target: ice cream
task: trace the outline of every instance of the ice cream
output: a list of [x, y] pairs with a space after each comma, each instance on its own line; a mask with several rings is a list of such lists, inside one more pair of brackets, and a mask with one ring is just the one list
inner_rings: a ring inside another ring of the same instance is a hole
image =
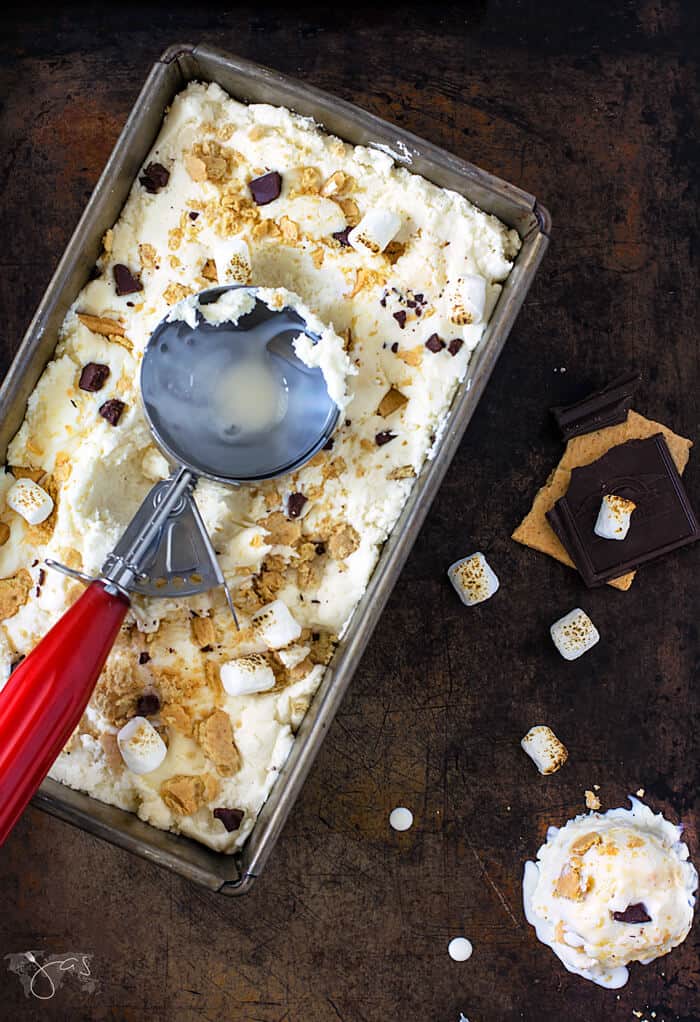
[[[216, 84], [192, 84], [175, 98], [116, 225], [106, 233], [96, 271], [67, 312], [52, 359], [29, 400], [25, 421], [8, 449], [8, 472], [0, 474], [0, 524], [6, 537], [0, 548], [0, 679], [32, 648], [82, 590], [80, 585], [42, 567], [46, 555], [90, 574], [97, 573], [152, 484], [168, 475], [169, 465], [154, 445], [141, 406], [138, 382], [142, 352], [154, 328], [170, 313], [181, 315], [195, 294], [218, 284], [241, 283], [296, 296], [312, 329], [342, 339], [342, 346], [297, 341], [298, 357], [321, 368], [335, 403], [345, 406], [332, 442], [301, 470], [280, 479], [235, 489], [200, 480], [195, 496], [233, 596], [242, 631], [237, 632], [220, 591], [186, 599], [135, 600], [78, 730], [52, 768], [51, 777], [222, 851], [233, 852], [243, 844], [292, 747], [294, 736], [423, 464], [439, 443], [446, 415], [521, 244], [517, 234], [457, 195], [397, 166], [386, 152], [348, 145], [287, 109], [235, 102]], [[168, 747], [158, 768], [139, 775], [122, 756], [116, 734], [136, 715], [147, 719]], [[48, 495], [46, 519], [33, 525], [12, 508], [7, 493], [19, 477], [30, 478]]]
[[632, 808], [580, 815], [560, 829], [551, 827], [535, 861], [526, 863], [523, 885], [525, 916], [535, 928], [539, 939], [551, 948], [569, 971], [608, 988], [622, 987], [628, 980], [627, 965], [635, 960], [645, 964], [669, 952], [686, 938], [692, 922], [698, 876], [689, 858], [688, 846], [681, 841], [681, 829], [632, 796]]

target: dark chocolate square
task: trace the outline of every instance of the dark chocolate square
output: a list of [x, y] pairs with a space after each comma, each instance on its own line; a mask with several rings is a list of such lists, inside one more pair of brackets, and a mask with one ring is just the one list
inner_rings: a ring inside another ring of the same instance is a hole
[[577, 436], [617, 424], [626, 420], [635, 393], [641, 380], [639, 372], [633, 372], [618, 377], [605, 387], [572, 404], [553, 407], [551, 411], [565, 442]]
[[[645, 439], [631, 441], [614, 447], [593, 463], [573, 469], [568, 490], [547, 514], [547, 518], [588, 586], [594, 587], [632, 571], [640, 565], [700, 538], [700, 527], [662, 433]], [[602, 499], [605, 494], [614, 494], [636, 503], [627, 537], [622, 541], [599, 538], [593, 531]]]

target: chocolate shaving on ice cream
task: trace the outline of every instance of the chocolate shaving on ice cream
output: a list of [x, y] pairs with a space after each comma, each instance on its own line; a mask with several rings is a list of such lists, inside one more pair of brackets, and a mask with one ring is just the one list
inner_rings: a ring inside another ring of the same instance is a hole
[[281, 190], [281, 185], [282, 179], [280, 174], [273, 171], [249, 181], [249, 188], [252, 196], [255, 202], [258, 206], [266, 205], [279, 197]]
[[642, 903], [637, 903], [628, 906], [623, 912], [617, 911], [612, 913], [613, 917], [616, 921], [631, 924], [641, 924], [651, 922], [651, 916], [648, 915], [645, 905]]
[[144, 188], [150, 194], [155, 194], [167, 185], [170, 175], [169, 171], [161, 164], [156, 162], [150, 162], [139, 179], [139, 181]]
[[430, 351], [437, 354], [445, 348], [445, 341], [440, 338], [437, 333], [433, 333], [425, 343], [425, 347]]
[[158, 713], [160, 706], [160, 699], [156, 693], [144, 693], [137, 699], [136, 710], [137, 715], [147, 717]]
[[115, 282], [117, 295], [122, 296], [142, 291], [142, 284], [140, 278], [132, 273], [129, 268], [122, 264], [116, 264], [113, 268], [113, 274]]
[[110, 374], [110, 368], [106, 365], [92, 362], [85, 365], [81, 372], [78, 385], [80, 389], [89, 392], [96, 392], [101, 390]]
[[297, 492], [289, 495], [287, 501], [287, 513], [289, 518], [298, 518], [304, 506], [307, 502], [307, 497], [301, 493]]
[[390, 442], [395, 439], [397, 435], [391, 431], [381, 431], [376, 434], [375, 438], [375, 442], [377, 446], [382, 446]]
[[111, 399], [99, 407], [99, 415], [103, 418], [111, 425], [116, 427], [126, 406], [125, 403], [117, 399]]
[[213, 811], [213, 816], [222, 822], [228, 833], [239, 829], [241, 823], [245, 815], [243, 811], [239, 809], [215, 808]]

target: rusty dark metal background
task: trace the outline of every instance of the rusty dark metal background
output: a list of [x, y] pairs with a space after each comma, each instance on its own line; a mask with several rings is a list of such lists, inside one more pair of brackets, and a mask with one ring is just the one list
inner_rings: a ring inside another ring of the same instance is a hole
[[[636, 409], [697, 439], [698, 423], [698, 7], [692, 2], [554, 3], [554, 1], [334, 6], [264, 4], [218, 10], [150, 3], [12, 8], [0, 46], [0, 87], [6, 103], [0, 121], [2, 369], [6, 367], [147, 72], [165, 45], [179, 38], [202, 40], [278, 68], [353, 101], [540, 195], [550, 208], [556, 229], [546, 261], [289, 824], [259, 885], [244, 899], [231, 904], [31, 809], [0, 853], [0, 956], [29, 949], [88, 952], [99, 990], [91, 994], [68, 976], [50, 1001], [26, 1000], [17, 976], [0, 968], [3, 1018], [245, 1022], [457, 1022], [461, 1010], [473, 1022], [616, 1022], [656, 1012], [656, 1022], [692, 1022], [699, 1017], [697, 924], [684, 946], [649, 967], [636, 966], [619, 997], [567, 974], [525, 924], [520, 903], [521, 863], [537, 849], [547, 827], [583, 809], [583, 790], [599, 783], [605, 808], [643, 786], [652, 806], [683, 822], [697, 863], [697, 787], [698, 549], [685, 550], [642, 570], [630, 592], [586, 591], [573, 573], [507, 539], [562, 449], [545, 412], [633, 365], [645, 374]], [[503, 584], [494, 600], [471, 610], [461, 607], [445, 579], [444, 567], [473, 548], [485, 549]], [[601, 643], [578, 663], [564, 663], [549, 642], [548, 624], [580, 603], [601, 631]], [[547, 721], [570, 747], [570, 762], [555, 776], [541, 779], [517, 745], [529, 725]], [[412, 807], [417, 824], [402, 836], [388, 829], [387, 814], [398, 803]], [[446, 941], [459, 933], [473, 940], [474, 956], [462, 965], [448, 959]], [[685, 477], [696, 507], [700, 504], [698, 451]]]

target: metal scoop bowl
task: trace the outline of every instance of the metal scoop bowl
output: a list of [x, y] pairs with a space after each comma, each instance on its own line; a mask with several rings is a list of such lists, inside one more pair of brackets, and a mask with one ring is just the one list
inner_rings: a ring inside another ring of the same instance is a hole
[[[256, 301], [251, 311], [234, 322], [211, 324], [197, 311], [196, 326], [169, 317], [157, 326], [145, 349], [141, 370], [142, 404], [155, 441], [175, 470], [150, 490], [114, 550], [108, 556], [97, 579], [47, 559], [46, 564], [86, 583], [88, 588], [13, 673], [0, 695], [0, 841], [1, 845], [80, 720], [135, 593], [150, 597], [183, 597], [222, 587], [235, 622], [233, 601], [193, 494], [199, 476], [233, 486], [281, 476], [298, 469], [326, 445], [336, 426], [340, 411], [331, 399], [320, 369], [307, 367], [294, 353], [293, 340], [303, 332], [316, 343], [319, 339], [294, 309], [272, 310], [257, 297], [257, 288], [244, 288]], [[212, 392], [226, 373], [235, 372], [243, 357], [253, 359], [275, 378], [284, 392], [284, 411], [269, 428], [246, 428], [228, 422], [226, 406], [212, 401]], [[206, 307], [240, 284], [201, 291], [197, 305]]]

